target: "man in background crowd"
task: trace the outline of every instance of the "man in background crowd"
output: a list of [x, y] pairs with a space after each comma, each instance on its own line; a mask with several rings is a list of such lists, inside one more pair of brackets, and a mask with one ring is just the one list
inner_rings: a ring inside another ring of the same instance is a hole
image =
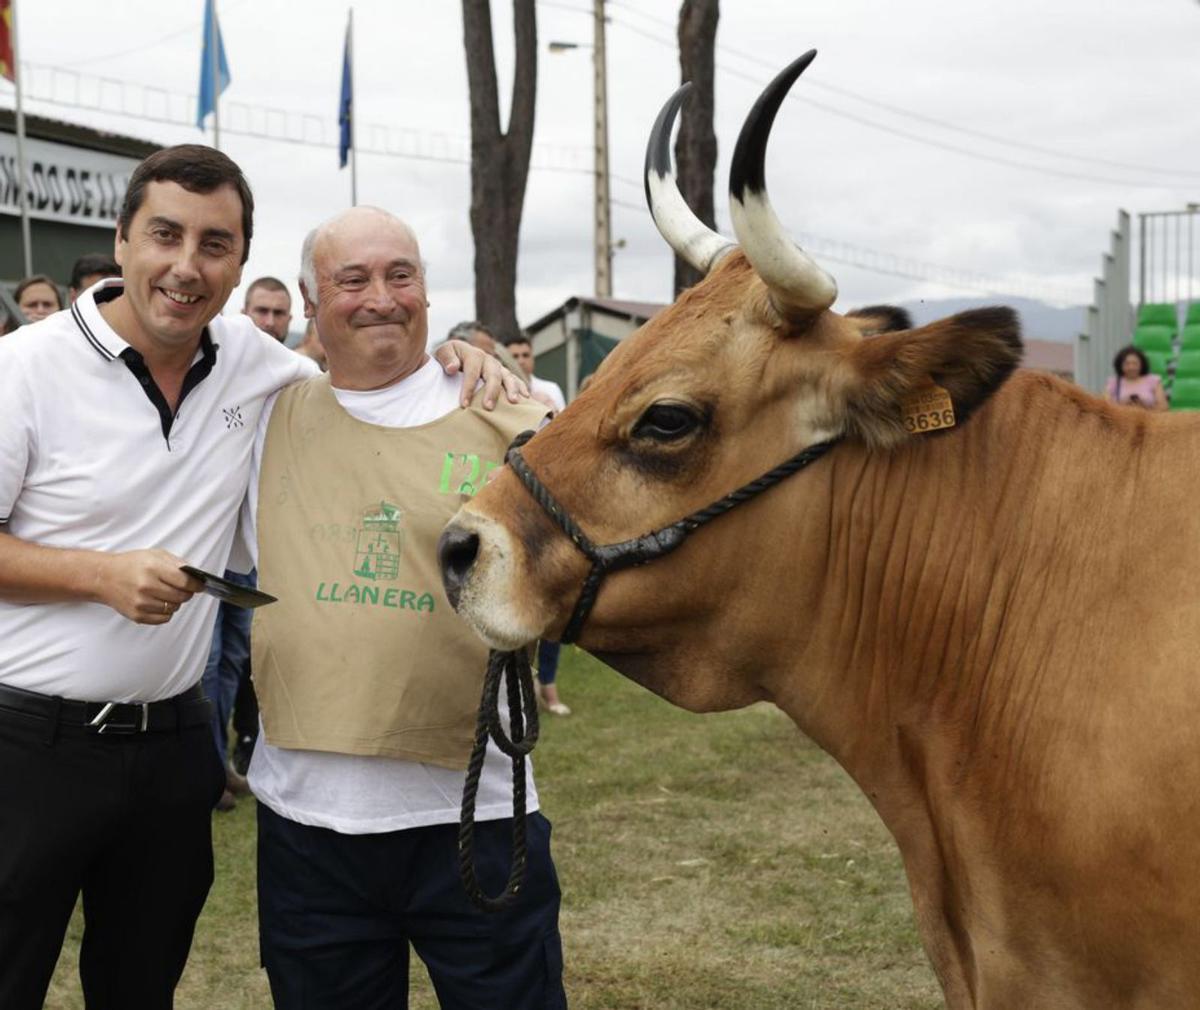
[[39, 321], [63, 309], [61, 294], [56, 283], [46, 274], [35, 274], [21, 280], [14, 290], [13, 297], [25, 321], [30, 323]]
[[496, 358], [513, 373], [524, 377], [524, 372], [506, 347], [498, 341], [494, 332], [482, 322], [475, 320], [459, 322], [448, 332], [447, 339], [459, 339], [475, 347]]
[[246, 291], [243, 312], [250, 317], [259, 328], [281, 342], [286, 340], [291, 319], [291, 296], [286, 285], [275, 277], [263, 276], [254, 281]]
[[295, 349], [300, 354], [316, 362], [321, 371], [327, 371], [327, 356], [316, 329], [315, 321], [309, 320], [306, 326], [303, 338]]
[[[250, 792], [244, 776], [257, 734], [257, 707], [250, 672], [250, 641], [251, 611], [222, 602], [215, 622], [211, 650], [202, 681], [206, 695], [214, 706], [213, 733], [218, 752], [227, 769], [226, 787], [216, 805], [218, 812], [229, 812], [236, 806], [236, 797]], [[282, 343], [286, 339], [291, 318], [291, 297], [286, 285], [275, 277], [266, 276], [256, 279], [247, 289], [242, 310], [258, 328]], [[255, 573], [243, 574], [226, 570], [224, 577], [235, 583], [253, 588], [256, 584]], [[236, 743], [231, 757], [228, 734], [232, 719]]]
[[80, 257], [73, 265], [68, 289], [69, 302], [73, 304], [81, 293], [102, 279], [113, 277], [121, 277], [122, 273], [120, 266], [110, 254], [102, 253], [90, 253]]
[[505, 345], [522, 370], [530, 385], [531, 393], [536, 397], [540, 396], [548, 399], [557, 412], [565, 408], [565, 399], [561, 388], [552, 381], [539, 378], [534, 373], [535, 359], [530, 338], [523, 334], [517, 337], [508, 339]]

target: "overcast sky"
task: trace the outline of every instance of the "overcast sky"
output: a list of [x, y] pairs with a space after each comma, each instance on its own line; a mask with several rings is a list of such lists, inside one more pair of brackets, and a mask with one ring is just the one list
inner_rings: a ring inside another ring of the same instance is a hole
[[[717, 35], [716, 129], [720, 151], [716, 188], [718, 223], [728, 232], [727, 161], [745, 113], [766, 80], [811, 46], [820, 52], [779, 114], [769, 148], [768, 181], [773, 203], [791, 230], [893, 255], [1007, 279], [1013, 289], [1036, 285], [1086, 303], [1119, 206], [1134, 212], [1173, 209], [1200, 198], [1200, 125], [1193, 104], [1200, 91], [1200, 5], [1194, 0], [956, 0], [726, 0]], [[549, 54], [548, 40], [591, 41], [589, 0], [538, 0], [538, 100], [535, 165], [530, 177], [521, 237], [517, 317], [528, 323], [572, 295], [592, 293], [591, 51]], [[397, 144], [450, 160], [466, 153], [469, 119], [460, 4], [450, 0], [360, 0], [355, 4], [357, 109], [361, 143], [379, 148]], [[169, 93], [148, 99], [135, 87], [120, 99], [129, 110], [162, 116], [197, 90], [203, 0], [123, 0], [106, 8], [84, 0], [19, 0], [21, 61], [153, 86]], [[670, 295], [671, 257], [645, 212], [640, 176], [647, 131], [658, 109], [680, 81], [674, 34], [677, 0], [609, 0], [609, 107], [614, 239], [626, 242], [614, 260], [614, 295], [662, 302]], [[218, 11], [233, 78], [222, 105], [226, 125], [278, 133], [290, 127], [266, 107], [312, 114], [307, 135], [333, 143], [347, 6], [322, 0], [219, 0]], [[432, 337], [474, 314], [468, 166], [462, 163], [363, 153], [359, 165], [359, 202], [385, 206], [414, 224], [429, 268]], [[257, 198], [255, 239], [244, 279], [276, 273], [295, 288], [300, 243], [309, 227], [349, 205], [349, 170], [338, 171], [335, 149], [225, 134], [220, 146], [245, 168]], [[842, 287], [838, 309], [873, 301], [970, 294], [962, 289], [825, 262]], [[30, 111], [167, 144], [201, 139], [197, 129], [30, 100]], [[493, 14], [502, 92], [511, 84], [511, 12], [505, 0], [495, 0]], [[69, 102], [72, 77], [33, 70], [30, 90]], [[387, 142], [370, 123], [408, 132]], [[86, 75], [76, 82], [86, 94], [95, 82]]]

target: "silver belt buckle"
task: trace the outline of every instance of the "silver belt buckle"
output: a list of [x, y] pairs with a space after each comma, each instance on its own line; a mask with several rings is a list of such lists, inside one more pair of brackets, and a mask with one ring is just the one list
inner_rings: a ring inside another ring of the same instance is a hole
[[127, 703], [131, 707], [135, 705], [141, 708], [140, 718], [133, 722], [114, 723], [110, 721], [110, 716], [118, 703], [108, 702], [100, 710], [86, 725], [90, 728], [95, 729], [98, 735], [108, 733], [126, 735], [147, 731], [148, 727], [149, 702]]

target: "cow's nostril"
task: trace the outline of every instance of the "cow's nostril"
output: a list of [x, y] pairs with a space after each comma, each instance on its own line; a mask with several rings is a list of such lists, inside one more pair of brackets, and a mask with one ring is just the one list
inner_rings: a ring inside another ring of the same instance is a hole
[[479, 538], [476, 533], [449, 526], [440, 536], [438, 546], [438, 555], [444, 587], [449, 601], [453, 607], [457, 608], [462, 587], [477, 557], [479, 548]]

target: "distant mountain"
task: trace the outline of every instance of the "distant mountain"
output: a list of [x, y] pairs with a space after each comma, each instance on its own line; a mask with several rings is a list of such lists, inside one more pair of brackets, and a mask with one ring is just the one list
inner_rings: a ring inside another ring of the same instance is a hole
[[1021, 320], [1023, 338], [1028, 339], [1071, 343], [1084, 328], [1086, 309], [1081, 306], [1058, 308], [1033, 299], [997, 296], [993, 297], [975, 297], [911, 301], [899, 303], [913, 315], [914, 324], [919, 326], [970, 309], [999, 305], [1011, 307], [1018, 312]]

